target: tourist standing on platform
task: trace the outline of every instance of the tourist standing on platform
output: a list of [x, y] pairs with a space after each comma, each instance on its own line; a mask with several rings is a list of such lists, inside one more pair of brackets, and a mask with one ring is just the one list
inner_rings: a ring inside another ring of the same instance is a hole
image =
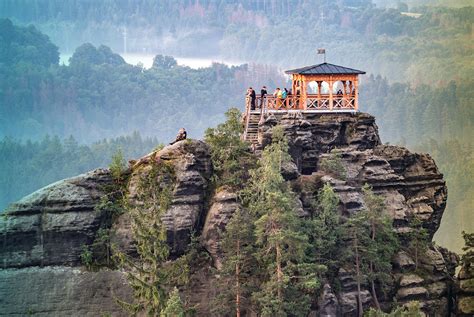
[[251, 110], [255, 110], [256, 108], [256, 94], [255, 90], [251, 87], [249, 87], [250, 101], [250, 108]]
[[287, 105], [286, 99], [288, 95], [288, 91], [287, 88], [284, 88], [281, 92], [282, 95], [281, 100], [281, 105], [285, 105], [285, 109]]
[[280, 108], [282, 104], [282, 92], [280, 88], [276, 88], [276, 89], [273, 95], [274, 95], [274, 96], [277, 100], [276, 99], [277, 108]]
[[246, 107], [247, 109], [250, 108], [251, 92], [250, 88], [248, 88], [246, 92]]
[[263, 109], [266, 96], [268, 92], [267, 93], [267, 89], [266, 86], [263, 86], [261, 90], [261, 94], [260, 109]]

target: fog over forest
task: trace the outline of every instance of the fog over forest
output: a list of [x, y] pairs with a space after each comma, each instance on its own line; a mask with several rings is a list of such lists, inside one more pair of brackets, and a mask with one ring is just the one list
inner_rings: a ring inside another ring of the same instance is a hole
[[[326, 48], [328, 62], [367, 71], [360, 81], [360, 110], [376, 116], [383, 142], [403, 145], [413, 150], [431, 153], [447, 180], [449, 191], [448, 204], [436, 242], [460, 251], [462, 230], [474, 232], [473, 201], [474, 156], [473, 151], [474, 93], [472, 89], [474, 65], [473, 35], [474, 9], [471, 1], [415, 0], [407, 1], [327, 0], [178, 0], [92, 1], [70, 0], [2, 0], [0, 8], [0, 208], [51, 182], [108, 164], [113, 153], [120, 147], [128, 158], [135, 158], [172, 139], [180, 127], [186, 127], [191, 138], [201, 138], [206, 128], [214, 126], [223, 120], [225, 111], [232, 106], [244, 109], [245, 88], [267, 85], [271, 89], [290, 85], [282, 70], [323, 62], [316, 52], [316, 48]], [[172, 57], [214, 60], [218, 62], [203, 68], [187, 67]], [[151, 67], [127, 63], [127, 54], [154, 57]], [[71, 56], [67, 64], [60, 63], [60, 55]], [[236, 61], [247, 61], [244, 65], [234, 65]]]

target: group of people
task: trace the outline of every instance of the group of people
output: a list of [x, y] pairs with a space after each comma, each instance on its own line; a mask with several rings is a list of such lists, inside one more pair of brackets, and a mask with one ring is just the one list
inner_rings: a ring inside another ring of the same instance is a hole
[[[283, 90], [277, 87], [273, 94], [273, 96], [279, 100], [281, 102], [288, 97], [292, 95], [292, 91], [285, 88]], [[257, 104], [257, 99], [255, 90], [251, 87], [250, 86], [247, 90], [247, 94], [246, 95], [248, 98], [250, 102], [250, 109], [252, 110], [256, 110]], [[263, 105], [265, 99], [268, 94], [266, 86], [263, 86], [260, 92], [261, 99], [260, 102], [260, 108], [264, 106]]]

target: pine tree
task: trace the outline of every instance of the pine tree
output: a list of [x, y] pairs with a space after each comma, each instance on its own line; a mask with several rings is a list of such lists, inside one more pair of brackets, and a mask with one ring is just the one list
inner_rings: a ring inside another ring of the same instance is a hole
[[391, 281], [391, 277], [389, 273], [391, 270], [391, 261], [394, 254], [398, 249], [398, 239], [392, 227], [392, 220], [383, 213], [385, 206], [383, 198], [374, 194], [371, 187], [367, 184], [362, 188], [366, 207], [366, 215], [370, 228], [370, 243], [367, 247], [368, 269], [368, 278], [371, 285], [371, 292], [376, 308], [380, 310], [380, 306], [376, 290], [375, 283], [378, 282], [382, 287], [387, 283]]
[[420, 218], [413, 214], [411, 217], [409, 225], [411, 229], [409, 236], [408, 250], [410, 254], [414, 257], [415, 263], [415, 269], [417, 270], [419, 266], [420, 258], [428, 249], [430, 244], [428, 231], [422, 226], [423, 224]]
[[314, 247], [315, 259], [316, 263], [325, 266], [329, 271], [330, 275], [334, 275], [337, 270], [338, 265], [340, 261], [340, 257], [342, 237], [342, 226], [340, 222], [340, 217], [338, 213], [339, 198], [329, 184], [325, 184], [318, 194], [317, 203], [312, 207], [318, 211], [312, 222], [312, 243]]
[[253, 293], [253, 298], [259, 307], [261, 316], [269, 316], [304, 315], [309, 311], [309, 294], [319, 287], [319, 282], [316, 276], [316, 266], [307, 259], [306, 253], [310, 248], [307, 235], [301, 231], [301, 221], [296, 213], [296, 197], [281, 175], [282, 164], [289, 162], [288, 146], [281, 127], [275, 127], [273, 133], [273, 141], [263, 152], [259, 167], [251, 172], [250, 183], [244, 194], [246, 203], [251, 213], [255, 215], [256, 257], [262, 267], [262, 282], [260, 291]]
[[367, 262], [363, 260], [363, 255], [366, 251], [366, 246], [370, 244], [370, 229], [367, 220], [367, 215], [363, 212], [359, 212], [347, 219], [344, 225], [344, 231], [346, 235], [346, 239], [349, 243], [347, 249], [347, 258], [349, 267], [355, 271], [355, 277], [357, 288], [358, 317], [363, 317], [363, 309], [361, 295], [361, 286], [365, 279], [363, 273], [363, 272], [367, 271]]
[[166, 305], [160, 314], [160, 317], [184, 317], [185, 315], [185, 309], [180, 296], [179, 291], [177, 287], [174, 287], [166, 303]]
[[374, 194], [371, 188], [366, 184], [362, 189], [364, 195], [365, 209], [350, 217], [345, 224], [347, 238], [350, 243], [348, 250], [348, 264], [356, 273], [356, 278], [358, 298], [358, 315], [362, 317], [363, 311], [361, 296], [361, 287], [363, 282], [367, 279], [370, 284], [371, 292], [376, 308], [380, 309], [376, 288], [376, 284], [380, 285], [382, 288], [391, 281], [391, 277], [389, 273], [391, 270], [391, 261], [393, 256], [398, 249], [398, 240], [394, 231], [393, 231], [391, 219], [383, 214], [385, 208], [383, 198]]
[[227, 185], [235, 187], [239, 187], [243, 182], [241, 180], [247, 176], [247, 170], [244, 166], [248, 165], [255, 160], [251, 158], [251, 154], [249, 151], [249, 144], [241, 139], [243, 128], [240, 120], [241, 114], [239, 110], [235, 108], [231, 108], [225, 114], [227, 119], [225, 123], [220, 124], [215, 128], [210, 128], [205, 131], [205, 142], [211, 146], [211, 156], [215, 173], [216, 181], [217, 186]]
[[252, 290], [255, 286], [255, 280], [254, 276], [258, 270], [255, 266], [256, 259], [253, 257], [255, 239], [254, 234], [253, 217], [249, 213], [239, 208], [234, 214], [226, 227], [226, 231], [222, 240], [223, 262], [223, 266], [221, 270], [223, 287], [223, 291], [219, 295], [217, 301], [219, 305], [215, 310], [219, 310], [218, 314], [223, 315], [227, 315], [234, 311], [234, 315], [240, 316], [244, 307], [249, 307], [249, 298]]
[[171, 202], [171, 192], [174, 181], [174, 169], [162, 161], [153, 165], [150, 171], [139, 180], [136, 200], [140, 203], [127, 207], [132, 220], [132, 229], [139, 259], [135, 260], [120, 253], [116, 255], [121, 265], [126, 269], [129, 282], [134, 292], [135, 301], [131, 303], [119, 301], [121, 305], [133, 315], [144, 312], [149, 316], [158, 316], [165, 307], [170, 289], [175, 286], [186, 283], [189, 269], [187, 263], [188, 259], [184, 256], [173, 261], [169, 259], [170, 251], [166, 241], [166, 229], [161, 220], [164, 213], [168, 208]]

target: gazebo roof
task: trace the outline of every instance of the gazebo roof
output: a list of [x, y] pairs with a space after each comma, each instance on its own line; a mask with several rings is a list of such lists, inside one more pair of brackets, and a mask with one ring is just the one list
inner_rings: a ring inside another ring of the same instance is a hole
[[341, 74], [365, 74], [366, 72], [359, 70], [354, 69], [336, 65], [328, 63], [319, 64], [296, 69], [288, 70], [284, 72], [287, 74], [291, 74], [312, 75], [318, 75]]

